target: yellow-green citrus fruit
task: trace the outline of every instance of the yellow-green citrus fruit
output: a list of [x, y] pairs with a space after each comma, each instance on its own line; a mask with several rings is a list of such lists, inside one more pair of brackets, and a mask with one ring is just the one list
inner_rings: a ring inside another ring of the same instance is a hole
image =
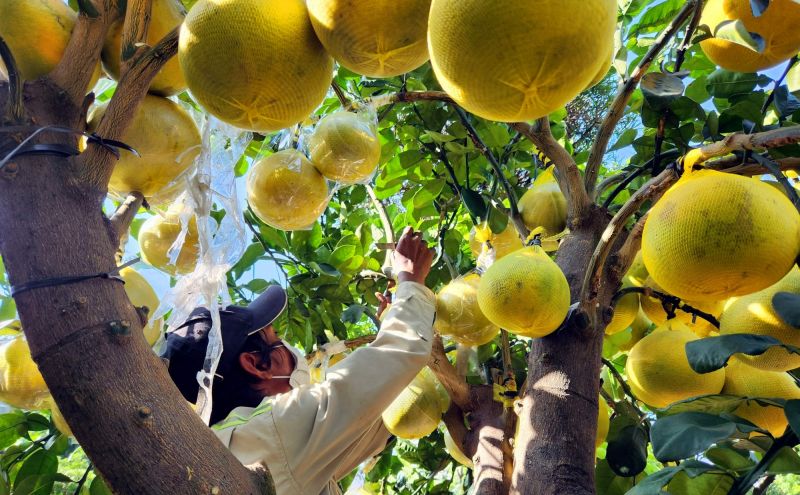
[[570, 305], [570, 291], [565, 275], [552, 259], [538, 246], [530, 246], [516, 251], [497, 261], [482, 275], [478, 290], [479, 307], [487, 318], [496, 325], [520, 336], [535, 337], [542, 337], [555, 331], [565, 319]]
[[[51, 72], [63, 56], [77, 18], [77, 13], [71, 9], [61, 0], [1, 0], [0, 5], [0, 35], [9, 47], [13, 55], [23, 80], [34, 80]], [[99, 63], [89, 87], [93, 87], [100, 75]], [[0, 75], [7, 77], [6, 69], [0, 60]]]
[[[165, 36], [183, 22], [186, 12], [180, 0], [152, 0], [150, 22], [145, 42], [150, 46], [154, 46]], [[162, 96], [170, 96], [181, 92], [187, 87], [177, 57], [175, 57], [166, 63], [150, 84], [149, 92]], [[103, 48], [102, 57], [104, 67], [110, 76], [118, 81], [120, 74], [120, 65], [122, 50], [122, 42], [123, 20], [118, 20], [110, 29]]]
[[437, 296], [437, 316], [433, 327], [442, 335], [450, 336], [457, 342], [465, 345], [476, 346], [488, 343], [498, 335], [500, 329], [486, 318], [480, 309], [477, 298], [480, 276], [474, 273], [454, 280], [440, 290]]
[[196, 100], [210, 113], [221, 120], [238, 127], [261, 132], [278, 130], [301, 122], [322, 102], [331, 83], [333, 63], [314, 33], [304, 0], [199, 0], [191, 9], [181, 28], [178, 57], [187, 84]]
[[476, 259], [480, 256], [485, 243], [489, 243], [495, 251], [495, 261], [511, 253], [520, 249], [524, 246], [515, 228], [509, 223], [503, 231], [497, 234], [491, 231], [487, 223], [482, 224], [471, 229], [469, 242], [471, 250]]
[[[175, 179], [190, 166], [201, 151], [201, 136], [193, 119], [180, 105], [166, 98], [151, 95], [147, 95], [142, 102], [122, 140], [139, 152], [140, 157], [121, 149], [121, 157], [116, 164], [109, 185], [109, 190], [123, 197], [134, 190], [140, 192], [148, 199], [153, 198], [161, 202], [168, 199], [172, 199], [184, 188], [179, 184], [175, 184]], [[95, 108], [89, 119], [89, 128], [95, 131], [107, 108], [107, 104]]]
[[716, 301], [761, 290], [777, 282], [791, 269], [800, 250], [800, 215], [786, 196], [759, 180], [710, 170], [688, 172], [651, 209], [644, 227], [642, 249], [644, 262], [653, 280], [667, 292], [688, 301]]
[[586, 90], [590, 89], [600, 83], [605, 78], [613, 64], [615, 52], [614, 51], [614, 45], [613, 42], [609, 48], [609, 53], [607, 57], [606, 56], [607, 63], [601, 66], [596, 75], [585, 89]]
[[32, 358], [28, 343], [21, 334], [0, 345], [0, 401], [15, 407], [25, 409], [39, 409], [44, 406], [49, 395], [49, 391], [39, 370]]
[[617, 3], [613, 0], [553, 0], [530, 2], [507, 0], [489, 2], [482, 0], [433, 0], [429, 18], [428, 41], [432, 67], [443, 89], [459, 104], [472, 113], [496, 121], [526, 121], [544, 116], [562, 107], [587, 87], [603, 66], [607, 67], [609, 47], [613, 46], [617, 17]]
[[642, 251], [639, 249], [630, 267], [623, 279], [632, 286], [637, 287], [644, 287], [649, 275], [643, 259]]
[[180, 251], [175, 264], [171, 264], [168, 252], [182, 231], [182, 225], [179, 216], [172, 211], [168, 211], [165, 216], [155, 215], [146, 220], [141, 226], [138, 239], [142, 261], [171, 275], [189, 273], [194, 270], [199, 253], [199, 241], [196, 220], [193, 214], [188, 222], [187, 231]]
[[[773, 298], [777, 292], [785, 292], [800, 294], [800, 270], [795, 266], [784, 278], [774, 285], [758, 292], [735, 299], [724, 311], [720, 320], [720, 335], [726, 335], [740, 333], [766, 335], [777, 339], [785, 344], [796, 346], [800, 346], [800, 331], [785, 323], [776, 313], [772, 303]], [[800, 367], [800, 356], [790, 353], [782, 348], [774, 347], [767, 350], [764, 354], [757, 356], [750, 356], [743, 354], [737, 354], [733, 357], [753, 367], [769, 371], [786, 371]]]
[[598, 425], [596, 435], [596, 448], [600, 446], [605, 441], [609, 431], [610, 425], [610, 411], [607, 404], [602, 397], [599, 399], [598, 416]]
[[[700, 337], [706, 337], [712, 332], [718, 332], [717, 328], [711, 323], [699, 316], [695, 319], [693, 314], [680, 310], [676, 310], [675, 314], [675, 318], [684, 324]], [[640, 298], [641, 307], [652, 322], [659, 326], [666, 323], [668, 315], [664, 309], [660, 299], [642, 294]], [[683, 303], [709, 314], [718, 319], [723, 312], [726, 300], [718, 301], [683, 301]], [[645, 281], [645, 286], [649, 287], [659, 292], [665, 292], [650, 277]]]
[[533, 185], [519, 200], [518, 207], [527, 228], [532, 230], [542, 226], [545, 230], [544, 236], [551, 236], [561, 232], [566, 228], [567, 212], [567, 200], [561, 191], [550, 167], [537, 178]]
[[247, 176], [247, 194], [249, 203], [254, 212], [264, 222], [281, 230], [297, 230], [309, 227], [317, 220], [327, 207], [329, 200], [329, 194], [326, 180], [303, 154], [293, 149], [281, 151], [261, 159], [252, 166]]
[[440, 398], [432, 375], [421, 371], [390, 405], [382, 414], [383, 421], [388, 431], [399, 438], [408, 439], [416, 439], [425, 437], [435, 430], [439, 423], [442, 415]]
[[764, 49], [760, 52], [738, 43], [721, 38], [713, 37], [700, 42], [700, 46], [710, 60], [725, 69], [738, 72], [755, 72], [772, 67], [796, 55], [800, 49], [800, 32], [797, 28], [800, 23], [800, 4], [793, 0], [771, 0], [767, 9], [758, 18], [753, 13], [750, 0], [709, 0], [705, 6], [700, 23], [708, 26], [712, 34], [716, 33], [721, 24], [738, 20], [749, 33], [754, 33], [763, 39]]
[[[776, 399], [800, 399], [800, 388], [789, 374], [782, 372], [774, 372], [755, 369], [735, 360], [730, 360], [725, 369], [726, 376], [725, 383], [722, 393], [744, 397]], [[761, 428], [768, 431], [776, 438], [783, 435], [788, 425], [788, 421], [782, 408], [774, 406], [763, 406], [754, 401], [749, 401], [736, 408], [734, 414], [751, 422]]]
[[[644, 337], [652, 325], [652, 323], [643, 311], [640, 309], [636, 317], [630, 327], [624, 331], [614, 335], [612, 339], [620, 350], [625, 352], [630, 351], [630, 349]], [[617, 340], [625, 337], [628, 339], [616, 343]]]
[[638, 293], [627, 293], [618, 300], [613, 310], [613, 315], [611, 320], [606, 327], [605, 332], [606, 335], [613, 335], [622, 331], [631, 326], [638, 314], [640, 307]]
[[407, 0], [400, 2], [392, 0], [309, 0], [307, 4], [311, 21], [318, 37], [328, 52], [343, 66], [352, 71], [369, 77], [378, 78], [397, 76], [411, 71], [423, 65], [428, 59], [426, 36], [431, 0]]
[[445, 428], [443, 436], [444, 436], [445, 449], [452, 458], [459, 463], [471, 469], [475, 468], [472, 460], [465, 455], [457, 445], [447, 429]]
[[690, 367], [685, 350], [685, 344], [699, 338], [683, 324], [673, 320], [640, 340], [630, 351], [626, 365], [626, 372], [629, 379], [628, 383], [636, 396], [651, 407], [663, 408], [674, 402], [701, 395], [718, 394], [722, 389], [725, 378], [725, 371], [721, 369], [710, 373], [698, 374]]
[[[159, 300], [155, 291], [143, 276], [132, 268], [128, 267], [120, 271], [120, 275], [125, 283], [125, 290], [132, 304], [136, 307], [144, 307], [148, 308], [149, 316], [153, 316], [159, 305]], [[145, 338], [150, 346], [154, 345], [160, 335], [164, 320], [160, 318], [156, 320], [150, 320], [143, 330]]]
[[369, 180], [375, 171], [381, 156], [381, 148], [374, 124], [365, 117], [351, 112], [341, 111], [325, 116], [318, 124], [309, 141], [309, 149], [310, 159], [319, 172], [328, 179], [346, 184], [355, 184]]

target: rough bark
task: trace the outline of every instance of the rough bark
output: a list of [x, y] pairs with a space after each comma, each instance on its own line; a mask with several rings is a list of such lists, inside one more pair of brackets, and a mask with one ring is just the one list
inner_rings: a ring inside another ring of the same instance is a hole
[[[591, 326], [589, 315], [577, 310], [572, 312], [560, 329], [547, 337], [533, 340], [528, 362], [528, 376], [524, 392], [515, 449], [515, 467], [511, 493], [546, 495], [581, 495], [594, 493], [595, 442], [599, 389], [599, 380], [604, 321]], [[610, 218], [606, 212], [593, 206], [589, 213], [572, 231], [559, 248], [557, 262], [564, 272], [570, 285], [572, 302], [577, 302], [585, 273], [596, 245]], [[615, 289], [619, 286], [619, 280], [605, 279], [599, 299], [602, 304], [608, 305]], [[599, 308], [600, 315], [607, 313]]]
[[[146, 494], [185, 493], [249, 494], [275, 493], [265, 469], [250, 471], [239, 463], [189, 408], [169, 378], [161, 362], [146, 345], [136, 311], [127, 298], [121, 282], [98, 278], [78, 283], [37, 289], [15, 296], [20, 318], [33, 355], [56, 401], [82, 446], [115, 493]], [[76, 180], [75, 160], [51, 156], [25, 156], [14, 159], [0, 173], [0, 248], [11, 284], [18, 285], [49, 278], [92, 274], [114, 271], [118, 237], [101, 208], [106, 190]], [[81, 130], [85, 127], [82, 108], [76, 106], [70, 94], [45, 78], [25, 85], [25, 107], [28, 125], [54, 124]], [[0, 157], [21, 141], [24, 135], [0, 133]], [[45, 132], [37, 142], [76, 144], [76, 136]], [[8, 86], [0, 83], [0, 110], [6, 109]]]

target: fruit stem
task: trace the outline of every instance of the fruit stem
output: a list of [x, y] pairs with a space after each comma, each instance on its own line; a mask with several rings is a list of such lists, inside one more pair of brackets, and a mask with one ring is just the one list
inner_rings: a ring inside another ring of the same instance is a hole
[[7, 110], [10, 120], [15, 123], [22, 123], [24, 115], [23, 96], [23, 82], [21, 79], [18, 67], [11, 51], [4, 39], [0, 35], [0, 56], [6, 68], [8, 74], [9, 92], [9, 106]]

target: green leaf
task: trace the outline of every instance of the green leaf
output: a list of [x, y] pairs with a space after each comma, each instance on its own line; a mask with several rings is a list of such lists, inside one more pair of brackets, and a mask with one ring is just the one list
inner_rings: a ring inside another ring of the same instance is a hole
[[114, 495], [102, 479], [98, 476], [96, 476], [91, 483], [89, 489], [89, 495]]
[[714, 37], [731, 42], [760, 53], [763, 53], [766, 44], [764, 38], [758, 34], [749, 32], [742, 20], [738, 19], [722, 21], [714, 30]]
[[509, 226], [509, 219], [507, 215], [498, 209], [492, 206], [489, 207], [488, 217], [487, 221], [491, 231], [496, 234], [501, 233], [507, 228], [513, 228], [513, 226]]
[[759, 81], [758, 74], [733, 72], [720, 69], [710, 74], [707, 79], [707, 89], [709, 94], [714, 97], [721, 98], [727, 98], [739, 94], [747, 94], [754, 90]]
[[623, 477], [616, 474], [610, 467], [606, 459], [598, 459], [596, 464], [595, 481], [596, 493], [606, 495], [623, 495], [634, 486], [634, 477]]
[[674, 75], [657, 72], [652, 72], [646, 74], [642, 79], [640, 86], [645, 100], [650, 107], [658, 111], [668, 108], [673, 102], [683, 95], [684, 89], [684, 85], [681, 79]]
[[341, 318], [343, 322], [347, 323], [356, 324], [362, 317], [364, 313], [365, 309], [364, 305], [354, 304], [348, 307], [344, 312], [342, 312]]
[[664, 495], [662, 488], [670, 482], [676, 474], [682, 471], [682, 467], [667, 467], [649, 476], [635, 486], [632, 490], [628, 491], [626, 495]]
[[620, 136], [614, 144], [614, 145], [609, 148], [609, 151], [615, 151], [626, 147], [632, 144], [636, 137], [638, 132], [637, 129], [626, 129]]
[[737, 409], [741, 404], [747, 401], [747, 399], [739, 396], [716, 394], [696, 397], [673, 403], [666, 408], [657, 411], [660, 416], [666, 416], [673, 415], [685, 412], [702, 412], [710, 414], [717, 414], [731, 413]]
[[26, 419], [23, 413], [19, 411], [15, 411], [13, 412], [0, 415], [0, 449], [5, 448], [14, 443], [20, 436], [18, 429], [20, 425], [24, 425], [26, 423]]
[[466, 188], [462, 188], [461, 193], [464, 204], [472, 216], [476, 219], [485, 219], [487, 214], [487, 204], [483, 197], [477, 192]]
[[781, 347], [792, 353], [800, 354], [800, 348], [784, 344], [770, 336], [750, 334], [731, 334], [721, 336], [702, 339], [686, 343], [686, 354], [690, 365], [696, 373], [707, 373], [723, 368], [733, 354], [741, 353], [753, 356], [760, 355], [773, 347]]
[[784, 445], [778, 452], [769, 465], [767, 469], [767, 474], [800, 474], [800, 456], [790, 447]]
[[257, 294], [259, 294], [265, 290], [270, 284], [266, 280], [260, 279], [253, 279], [247, 283], [244, 287], [249, 290]]
[[46, 417], [41, 414], [34, 412], [27, 412], [26, 415], [26, 426], [29, 431], [43, 431], [48, 430], [50, 425], [50, 421]]
[[[14, 481], [14, 493], [35, 493], [32, 491], [23, 491], [18, 489], [22, 481], [32, 476], [55, 475], [58, 469], [58, 459], [54, 453], [41, 449], [35, 451], [25, 459]], [[36, 493], [51, 493], [53, 480], [50, 479], [49, 489], [45, 490], [46, 480], [40, 479], [40, 482], [34, 485], [38, 487]]]
[[800, 295], [786, 292], [779, 292], [773, 296], [772, 304], [776, 312], [787, 324], [799, 329], [800, 329]]
[[321, 274], [333, 277], [338, 277], [342, 274], [333, 266], [327, 263], [320, 263], [312, 262], [311, 264], [312, 268], [314, 268]]
[[692, 478], [685, 472], [681, 472], [676, 474], [669, 483], [666, 489], [670, 495], [727, 495], [734, 482], [734, 478], [728, 474], [724, 473], [708, 473]]
[[745, 471], [756, 465], [749, 457], [749, 454], [743, 453], [742, 451], [730, 448], [718, 447], [713, 447], [707, 451], [703, 455], [716, 465], [728, 470], [735, 471]]
[[342, 272], [342, 267], [345, 267], [354, 256], [356, 256], [356, 246], [352, 245], [343, 245], [336, 248], [331, 254], [328, 261], [333, 266]]
[[799, 437], [800, 435], [800, 400], [790, 400], [786, 402], [784, 408], [784, 412], [791, 428]]
[[800, 101], [788, 90], [787, 86], [783, 85], [776, 88], [774, 102], [775, 106], [782, 117], [789, 117], [800, 109]]
[[718, 416], [705, 413], [693, 412], [686, 412], [658, 419], [651, 427], [651, 440], [655, 457], [662, 462], [682, 460], [704, 451], [713, 444], [728, 438], [738, 431], [745, 433], [756, 430], [756, 427], [750, 427], [743, 422], [738, 422]]
[[622, 477], [634, 477], [643, 472], [647, 464], [647, 449], [648, 437], [647, 432], [641, 424], [634, 418], [622, 416], [615, 416], [610, 427], [606, 452], [606, 458], [612, 471]]
[[73, 481], [66, 476], [59, 473], [48, 474], [28, 476], [14, 488], [13, 495], [48, 495], [52, 493], [54, 485], [56, 481], [63, 482], [69, 482]]

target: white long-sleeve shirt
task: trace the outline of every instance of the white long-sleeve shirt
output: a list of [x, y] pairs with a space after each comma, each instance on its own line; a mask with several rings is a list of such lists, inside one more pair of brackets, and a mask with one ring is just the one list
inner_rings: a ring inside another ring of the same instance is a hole
[[356, 351], [329, 369], [324, 382], [301, 387], [290, 392], [267, 398], [256, 408], [236, 408], [227, 419], [213, 428], [218, 437], [244, 465], [263, 462], [271, 473], [278, 495], [333, 495], [341, 493], [336, 482], [365, 460], [383, 450], [389, 435], [381, 420], [382, 413], [426, 364], [430, 355], [435, 314], [435, 295], [424, 286], [413, 282], [398, 283], [393, 303], [386, 314], [376, 339], [373, 343]]

